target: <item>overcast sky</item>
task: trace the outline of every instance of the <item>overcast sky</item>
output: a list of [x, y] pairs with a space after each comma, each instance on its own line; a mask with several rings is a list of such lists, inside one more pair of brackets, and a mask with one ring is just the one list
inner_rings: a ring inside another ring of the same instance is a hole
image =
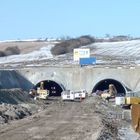
[[105, 36], [105, 34], [116, 35], [123, 35], [140, 36], [140, 0], [0, 0], [0, 40], [19, 39], [40, 38], [44, 38], [68, 36], [74, 37], [82, 35], [90, 35], [94, 36], [101, 37]]

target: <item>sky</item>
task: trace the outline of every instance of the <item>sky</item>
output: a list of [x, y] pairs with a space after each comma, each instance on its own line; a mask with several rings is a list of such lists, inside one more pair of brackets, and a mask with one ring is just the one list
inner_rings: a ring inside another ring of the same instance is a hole
[[112, 35], [110, 36], [117, 35], [129, 35], [135, 37], [140, 37], [140, 0], [0, 0], [0, 40], [28, 39], [35, 38], [56, 38], [69, 36], [71, 37], [75, 37], [83, 35], [89, 35], [99, 37], [103, 37], [107, 34]]

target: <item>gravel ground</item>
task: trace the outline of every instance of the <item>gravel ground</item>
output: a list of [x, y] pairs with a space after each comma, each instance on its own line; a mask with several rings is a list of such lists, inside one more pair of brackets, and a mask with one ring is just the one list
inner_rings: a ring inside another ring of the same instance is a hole
[[24, 102], [16, 104], [12, 104], [2, 103], [0, 106], [0, 138], [6, 140], [18, 140], [20, 135], [21, 140], [29, 139], [34, 140], [93, 140], [139, 140], [139, 135], [134, 132], [130, 125], [130, 120], [126, 120], [122, 118], [123, 109], [119, 107], [114, 105], [114, 102], [107, 102], [96, 96], [87, 97], [87, 98], [81, 102], [77, 101], [78, 102], [66, 102], [68, 101], [63, 102], [60, 97], [49, 97], [49, 99], [45, 101], [36, 101]]

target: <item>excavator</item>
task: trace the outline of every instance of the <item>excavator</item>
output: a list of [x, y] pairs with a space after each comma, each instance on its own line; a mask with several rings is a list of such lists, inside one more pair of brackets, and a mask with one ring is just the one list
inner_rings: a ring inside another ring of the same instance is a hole
[[44, 88], [44, 82], [40, 82], [40, 87], [37, 87], [37, 90], [33, 89], [31, 89], [29, 93], [35, 100], [38, 99], [47, 99], [49, 95], [49, 90], [45, 89]]
[[116, 86], [115, 88], [114, 84], [109, 84], [108, 90], [104, 91], [101, 95], [101, 97], [107, 99], [109, 102], [109, 99], [115, 98], [115, 97], [117, 93]]

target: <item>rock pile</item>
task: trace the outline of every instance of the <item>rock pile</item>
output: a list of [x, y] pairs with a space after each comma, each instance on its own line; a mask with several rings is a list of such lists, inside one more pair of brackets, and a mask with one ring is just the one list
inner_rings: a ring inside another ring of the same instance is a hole
[[26, 116], [28, 116], [32, 114], [30, 110], [20, 105], [15, 105], [3, 103], [3, 104], [0, 105], [0, 124], [8, 123], [10, 120], [16, 120], [24, 118]]
[[13, 104], [18, 104], [19, 103], [32, 101], [32, 100], [27, 92], [22, 90], [23, 89], [16, 88], [14, 89], [0, 89], [0, 104], [4, 103]]
[[95, 108], [95, 112], [99, 114], [99, 115], [102, 119], [102, 123], [103, 127], [101, 132], [98, 138], [98, 140], [114, 140], [118, 138], [118, 130], [120, 127], [121, 122], [122, 118], [122, 109], [119, 107], [117, 105], [116, 107], [114, 102], [107, 102], [104, 100], [99, 96], [94, 96], [95, 103], [94, 101]]

